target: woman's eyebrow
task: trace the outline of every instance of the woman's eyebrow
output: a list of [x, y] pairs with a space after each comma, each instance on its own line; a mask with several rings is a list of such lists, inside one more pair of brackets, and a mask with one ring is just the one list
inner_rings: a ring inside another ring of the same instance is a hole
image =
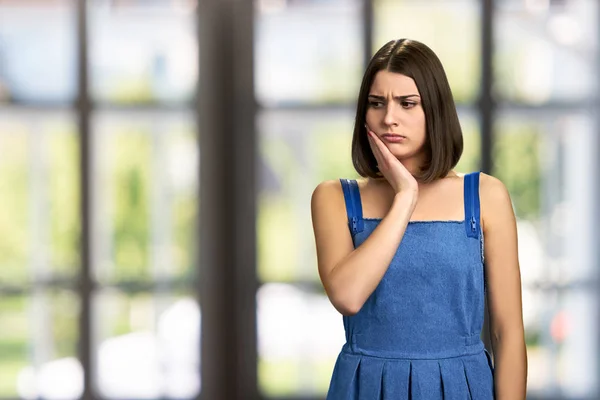
[[[408, 99], [412, 97], [420, 97], [419, 95], [415, 94], [408, 94], [410, 95], [399, 96], [395, 96], [394, 99], [400, 100], [402, 101]], [[368, 97], [373, 98], [379, 100], [385, 100], [385, 97], [371, 94], [370, 93]]]

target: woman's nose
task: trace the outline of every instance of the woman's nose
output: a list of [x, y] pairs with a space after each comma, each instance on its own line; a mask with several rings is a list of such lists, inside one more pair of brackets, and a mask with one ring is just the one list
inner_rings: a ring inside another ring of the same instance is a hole
[[397, 125], [396, 117], [394, 111], [392, 103], [387, 105], [386, 110], [384, 118], [384, 123], [386, 126], [390, 126]]

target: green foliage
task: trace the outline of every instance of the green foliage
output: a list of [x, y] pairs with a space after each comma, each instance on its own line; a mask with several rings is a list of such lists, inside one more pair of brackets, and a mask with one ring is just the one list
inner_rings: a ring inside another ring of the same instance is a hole
[[480, 150], [481, 142], [480, 134], [478, 131], [473, 120], [460, 121], [463, 129], [463, 152], [460, 160], [455, 169], [458, 172], [463, 173], [467, 173], [480, 170], [481, 148]]
[[16, 396], [16, 388], [15, 384], [18, 373], [20, 369], [26, 366], [29, 348], [28, 339], [30, 331], [25, 313], [26, 302], [24, 297], [6, 297], [0, 298], [0, 326], [4, 327], [0, 331], [0, 396]]
[[[311, 191], [321, 181], [345, 177], [352, 178], [357, 176], [351, 163], [350, 144], [352, 132], [347, 120], [335, 119], [320, 119], [315, 121], [302, 149], [294, 148], [292, 141], [283, 137], [265, 140], [261, 144], [261, 155], [271, 173], [275, 174], [276, 189], [263, 192], [259, 198], [259, 208], [257, 224], [258, 242], [258, 270], [260, 279], [264, 281], [290, 281], [300, 278], [318, 278], [314, 261], [314, 250], [310, 217], [306, 219], [306, 212], [310, 213], [310, 203]], [[307, 161], [304, 165], [303, 156]]]
[[259, 213], [257, 222], [258, 236], [258, 275], [262, 281], [290, 281], [294, 279], [297, 265], [293, 262], [298, 259], [298, 230], [295, 223], [295, 215], [292, 205], [284, 199], [274, 196], [262, 195], [259, 201]]
[[80, 264], [79, 243], [81, 228], [80, 222], [79, 171], [79, 142], [72, 125], [55, 127], [56, 131], [51, 133], [48, 151], [49, 165], [50, 228], [50, 246], [51, 258], [50, 263], [55, 271], [74, 274]]
[[329, 360], [313, 360], [281, 359], [271, 360], [259, 359], [258, 368], [258, 374], [259, 386], [262, 390], [263, 394], [269, 397], [288, 396], [293, 395], [304, 394], [309, 395], [326, 393], [333, 368], [333, 363]]
[[28, 138], [27, 133], [15, 129], [3, 133], [0, 137], [0, 199], [2, 199], [2, 207], [0, 207], [0, 230], [2, 239], [0, 241], [0, 281], [7, 282], [14, 282], [23, 281], [27, 275], [28, 249], [28, 210], [29, 203], [28, 178]]
[[[0, 375], [3, 379], [0, 379], [0, 396], [7, 397], [17, 398], [16, 384], [19, 372], [24, 368], [28, 366], [28, 363], [24, 357], [15, 358], [11, 357], [3, 358], [0, 362]], [[1, 352], [4, 349], [0, 349]]]
[[517, 217], [524, 219], [535, 220], [539, 218], [540, 210], [540, 196], [541, 176], [539, 154], [539, 137], [535, 124], [525, 124], [521, 125], [510, 126], [505, 130], [499, 130], [494, 149], [494, 175], [506, 185], [511, 196]]
[[[48, 204], [36, 204], [30, 189], [31, 175], [32, 140], [38, 139], [17, 124], [4, 124], [0, 131], [0, 196], [2, 203], [0, 210], [0, 280], [4, 283], [23, 283], [30, 279], [30, 250], [38, 236], [47, 241], [48, 251], [47, 267], [51, 274], [76, 274], [80, 264], [80, 252], [79, 243], [81, 228], [79, 188], [80, 180], [78, 137], [72, 124], [49, 120], [37, 134], [44, 135], [43, 158], [47, 182], [42, 182], [42, 189], [47, 190]], [[154, 151], [167, 151], [153, 148], [151, 139], [145, 127], [129, 129], [125, 128], [116, 132], [114, 146], [96, 149], [101, 157], [110, 151], [108, 168], [95, 177], [95, 206], [99, 204], [107, 190], [113, 196], [108, 208], [113, 214], [100, 216], [109, 219], [107, 225], [113, 228], [111, 238], [114, 255], [107, 261], [115, 263], [115, 279], [149, 279], [150, 214], [149, 206], [151, 183], [150, 168]], [[18, 373], [31, 362], [32, 343], [32, 326], [29, 309], [35, 305], [30, 297], [5, 297], [0, 299], [0, 326], [7, 328], [0, 331], [0, 396], [16, 397], [16, 381]], [[75, 293], [67, 291], [46, 292], [41, 301], [46, 301], [49, 323], [46, 334], [51, 344], [49, 357], [53, 359], [77, 355], [79, 300]], [[170, 268], [174, 275], [190, 273], [192, 269], [197, 209], [197, 191], [193, 190], [171, 192], [172, 208], [168, 210], [173, 238], [170, 244], [174, 265]], [[109, 317], [114, 323], [114, 335], [131, 332], [129, 306]], [[49, 223], [33, 236], [31, 230], [32, 206], [41, 207]], [[193, 144], [195, 139], [188, 129], [178, 129], [176, 139]]]
[[258, 201], [259, 209], [257, 221], [258, 263], [258, 274], [261, 279], [266, 281], [271, 280], [287, 281], [293, 278], [293, 272], [296, 265], [289, 264], [298, 258], [294, 256], [298, 248], [294, 217], [293, 204], [283, 194], [291, 192], [295, 177], [293, 173], [299, 170], [296, 158], [288, 144], [283, 140], [270, 140], [261, 142], [261, 153], [272, 172], [276, 174], [276, 184], [280, 186], [279, 192], [261, 194]]
[[149, 173], [151, 152], [151, 143], [143, 132], [132, 131], [119, 135], [115, 138], [114, 157], [115, 161], [112, 167], [111, 181], [114, 206], [114, 213], [112, 217], [114, 225], [113, 245], [114, 249], [114, 260], [119, 278], [130, 279], [145, 279], [149, 278], [147, 266], [149, 255], [149, 207], [148, 200], [150, 184], [150, 177]]
[[320, 182], [327, 180], [342, 178], [355, 178], [359, 177], [352, 164], [351, 151], [352, 129], [345, 131], [338, 126], [330, 126], [326, 124], [318, 129], [310, 136], [309, 149], [311, 156], [311, 162], [316, 171], [311, 177], [315, 186]]
[[80, 305], [79, 299], [75, 293], [66, 291], [57, 291], [50, 294], [52, 307], [51, 312], [52, 316], [51, 331], [51, 335], [54, 341], [54, 351], [53, 355], [55, 358], [72, 357], [77, 354], [77, 342], [79, 337], [78, 332], [79, 331], [78, 320]]
[[195, 192], [187, 196], [183, 196], [174, 201], [172, 215], [173, 239], [172, 249], [173, 261], [172, 269], [175, 276], [190, 276], [194, 274], [194, 270], [193, 265], [195, 261], [195, 254], [193, 250], [196, 246], [197, 240], [196, 227], [198, 204]]

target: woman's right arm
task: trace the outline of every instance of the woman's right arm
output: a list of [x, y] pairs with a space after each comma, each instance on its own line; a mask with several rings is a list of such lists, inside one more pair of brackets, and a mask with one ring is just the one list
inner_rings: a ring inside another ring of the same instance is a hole
[[337, 310], [344, 315], [352, 315], [358, 312], [382, 279], [392, 260], [402, 239], [416, 202], [416, 194], [412, 191], [402, 191], [395, 195], [392, 205], [387, 214], [376, 228], [358, 248], [354, 249], [348, 223], [342, 189], [339, 181], [327, 181], [318, 185], [313, 193], [311, 201], [312, 219], [316, 245], [319, 275], [329, 299]]

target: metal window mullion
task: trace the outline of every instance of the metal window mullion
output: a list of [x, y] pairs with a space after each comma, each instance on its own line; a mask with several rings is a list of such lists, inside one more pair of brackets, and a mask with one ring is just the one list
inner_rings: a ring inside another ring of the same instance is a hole
[[256, 270], [256, 181], [255, 175], [257, 151], [255, 120], [256, 108], [253, 83], [253, 47], [254, 2], [239, 0], [205, 0], [198, 3], [198, 30], [200, 69], [198, 92], [198, 116], [200, 160], [200, 179], [199, 246], [197, 292], [202, 312], [201, 355], [202, 399], [258, 399], [257, 380], [256, 296], [257, 287]]
[[374, 21], [374, 0], [363, 0], [362, 26], [363, 40], [363, 63], [365, 70], [373, 54], [373, 43], [374, 37], [373, 33]]
[[[481, 5], [481, 84], [479, 101], [478, 103], [480, 116], [481, 152], [481, 163], [480, 168], [482, 172], [490, 174], [493, 172], [493, 125], [496, 108], [492, 93], [493, 83], [493, 61], [494, 39], [493, 35], [494, 9], [494, 0], [482, 0]], [[482, 331], [482, 339], [486, 348], [491, 352], [493, 351], [492, 347], [490, 330], [489, 311], [486, 297], [484, 309], [484, 319]]]
[[80, 160], [80, 200], [81, 234], [80, 243], [81, 265], [79, 278], [78, 293], [80, 299], [78, 356], [82, 366], [83, 374], [83, 388], [82, 399], [91, 400], [95, 398], [93, 382], [94, 373], [92, 331], [92, 264], [93, 260], [92, 249], [92, 237], [93, 183], [92, 179], [93, 155], [90, 121], [91, 106], [89, 97], [88, 74], [88, 43], [87, 0], [79, 0], [76, 2], [77, 12], [76, 16], [77, 26], [76, 38], [78, 49], [77, 55], [78, 77], [78, 91], [76, 109], [78, 120]]
[[494, 16], [494, 0], [483, 0], [481, 3], [481, 87], [479, 103], [481, 138], [481, 171], [489, 174], [493, 172], [493, 161], [492, 157], [493, 145], [493, 124], [496, 108], [492, 93], [493, 83], [493, 68], [494, 34], [493, 30]]

